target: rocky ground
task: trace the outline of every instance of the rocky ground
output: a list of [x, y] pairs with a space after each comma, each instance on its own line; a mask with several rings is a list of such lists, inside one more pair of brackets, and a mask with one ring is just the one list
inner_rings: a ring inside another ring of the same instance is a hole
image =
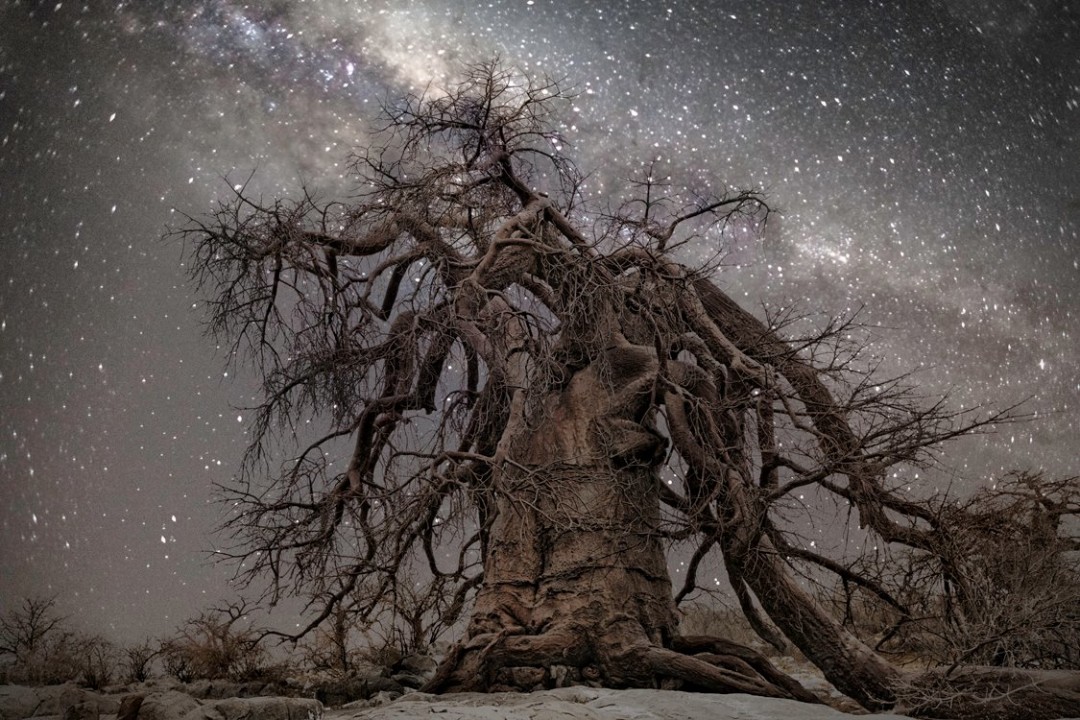
[[[823, 720], [849, 717], [831, 707], [738, 694], [716, 695], [656, 690], [616, 690], [574, 687], [530, 693], [461, 694], [436, 696], [415, 692], [398, 693], [379, 689], [368, 698], [330, 707], [313, 698], [278, 696], [230, 697], [195, 697], [206, 693], [245, 692], [244, 686], [233, 683], [188, 686], [164, 683], [150, 683], [98, 693], [70, 685], [40, 687], [0, 686], [0, 719], [5, 720], [102, 720], [115, 717], [119, 720], [359, 720], [408, 720], [437, 716], [443, 720]], [[902, 716], [881, 714], [863, 717], [885, 720]]]
[[[397, 663], [394, 671], [372, 665], [346, 679], [317, 674], [294, 678], [281, 683], [212, 681], [205, 680], [184, 684], [165, 678], [93, 691], [70, 684], [41, 687], [0, 686], [0, 720], [227, 720], [407, 720], [436, 716], [444, 720], [821, 720], [851, 717], [838, 709], [857, 711], [856, 706], [838, 694], [811, 665], [788, 658], [776, 658], [777, 664], [834, 707], [737, 694], [717, 695], [657, 690], [614, 690], [585, 687], [570, 687], [526, 693], [458, 694], [434, 696], [416, 690], [435, 672], [435, 659], [425, 656], [410, 656]], [[884, 719], [902, 716], [881, 714], [861, 717]]]

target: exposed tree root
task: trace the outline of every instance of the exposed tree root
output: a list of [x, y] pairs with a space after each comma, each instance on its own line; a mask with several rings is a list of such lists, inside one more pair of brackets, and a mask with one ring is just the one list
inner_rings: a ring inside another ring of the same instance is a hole
[[627, 644], [591, 631], [584, 627], [567, 624], [563, 628], [538, 635], [519, 635], [509, 631], [476, 636], [456, 646], [442, 663], [435, 675], [423, 689], [428, 692], [515, 690], [522, 691], [576, 684], [615, 687], [660, 687], [721, 693], [741, 693], [819, 703], [818, 698], [776, 667], [765, 657], [752, 649], [723, 639], [700, 636], [674, 638], [669, 648], [642, 641]]
[[[689, 685], [688, 689], [698, 689], [710, 692], [723, 693], [739, 692], [768, 697], [789, 698], [789, 694], [780, 688], [758, 677], [743, 674], [721, 666], [724, 658], [713, 656], [706, 658], [687, 655], [663, 648], [655, 647], [642, 648], [641, 655], [646, 667], [657, 676], [674, 678]], [[737, 660], [728, 667], [739, 665]]]
[[676, 651], [689, 654], [708, 653], [721, 658], [732, 658], [744, 663], [765, 680], [776, 686], [784, 689], [792, 698], [807, 702], [816, 703], [821, 701], [790, 676], [780, 670], [763, 655], [749, 647], [720, 638], [708, 636], [679, 636], [673, 639], [672, 648]]
[[[752, 648], [723, 639], [706, 636], [677, 636], [665, 647], [643, 641], [620, 642], [618, 628], [605, 634], [575, 623], [569, 623], [537, 635], [528, 635], [523, 627], [474, 636], [455, 647], [423, 690], [427, 692], [497, 691], [526, 691], [570, 685], [588, 685], [614, 687], [657, 687], [719, 693], [741, 693], [819, 703], [824, 702]], [[1065, 717], [1080, 717], [1080, 673], [1065, 671], [1036, 671], [975, 667], [954, 671], [936, 670], [908, 677], [896, 691], [899, 702], [894, 711], [920, 718], [950, 719], [975, 718], [990, 720], [1048, 720]]]

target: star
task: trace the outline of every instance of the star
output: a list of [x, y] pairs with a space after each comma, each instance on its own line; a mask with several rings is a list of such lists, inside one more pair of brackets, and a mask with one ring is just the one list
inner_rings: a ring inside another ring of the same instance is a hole
[[244, 3], [231, 0], [172, 0], [159, 3], [8, 2], [0, 12], [0, 510], [1, 613], [20, 596], [49, 592], [78, 598], [80, 619], [128, 641], [169, 631], [195, 608], [237, 592], [228, 586], [231, 568], [207, 561], [221, 540], [213, 531], [228, 510], [212, 504], [215, 485], [229, 482], [246, 444], [246, 413], [258, 394], [253, 373], [222, 374], [228, 348], [216, 348], [201, 334], [205, 295], [185, 282], [186, 258], [167, 230], [216, 207], [239, 183], [266, 200], [315, 187], [323, 198], [350, 196], [350, 155], [369, 138], [381, 107], [407, 93], [438, 93], [464, 64], [496, 56], [526, 72], [549, 74], [577, 93], [561, 119], [566, 151], [589, 173], [587, 192], [615, 202], [646, 166], [693, 196], [720, 185], [762, 186], [778, 211], [760, 237], [745, 229], [681, 251], [681, 260], [704, 262], [726, 243], [718, 281], [749, 308], [793, 306], [824, 315], [856, 313], [871, 329], [868, 362], [887, 375], [911, 371], [928, 399], [948, 392], [955, 407], [1026, 402], [1038, 421], [950, 446], [938, 480], [973, 487], [1008, 469], [1034, 467], [1062, 476], [1080, 473], [1074, 447], [1080, 402], [1080, 333], [1080, 167], [1073, 158], [1080, 136], [1080, 15], [1067, 3], [944, 2], [918, 5], [757, 2], [574, 3], [562, 0], [497, 0], [478, 5], [440, 0], [339, 0]]

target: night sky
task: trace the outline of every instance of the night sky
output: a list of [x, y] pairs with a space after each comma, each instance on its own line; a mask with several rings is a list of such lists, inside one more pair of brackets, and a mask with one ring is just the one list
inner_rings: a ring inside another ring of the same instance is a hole
[[580, 94], [565, 116], [569, 141], [597, 193], [617, 192], [620, 180], [653, 160], [692, 189], [707, 190], [710, 177], [764, 188], [779, 211], [763, 239], [735, 247], [718, 282], [749, 306], [793, 303], [832, 314], [864, 306], [862, 319], [875, 326], [872, 348], [891, 370], [916, 369], [926, 396], [950, 392], [954, 407], [1027, 401], [1037, 421], [952, 446], [931, 486], [950, 481], [962, 492], [1009, 468], [1040, 468], [1055, 476], [1080, 473], [1075, 447], [1080, 410], [1080, 2], [1069, 0], [938, 0], [933, 2], [608, 0], [335, 0], [60, 2], [0, 1], [0, 613], [24, 595], [56, 593], [80, 626], [126, 641], [167, 632], [196, 611], [234, 593], [226, 584], [232, 569], [210, 563], [221, 509], [211, 501], [214, 483], [228, 483], [242, 452], [253, 378], [224, 374], [224, 359], [202, 332], [201, 300], [186, 283], [182, 246], [161, 237], [187, 213], [200, 214], [254, 172], [249, 188], [266, 196], [294, 193], [303, 181], [331, 197], [349, 192], [346, 161], [382, 100], [443, 83], [461, 63], [500, 55], [508, 64], [560, 77]]

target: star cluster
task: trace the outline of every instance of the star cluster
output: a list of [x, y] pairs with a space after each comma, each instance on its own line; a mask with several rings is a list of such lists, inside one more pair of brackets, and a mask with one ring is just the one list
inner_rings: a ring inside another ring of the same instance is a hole
[[557, 77], [578, 93], [564, 131], [596, 194], [611, 194], [650, 162], [694, 193], [723, 182], [764, 187], [778, 212], [764, 236], [735, 245], [719, 280], [751, 307], [765, 301], [829, 313], [854, 311], [875, 328], [872, 349], [892, 372], [914, 369], [927, 397], [949, 392], [956, 407], [1026, 401], [1039, 420], [955, 445], [944, 458], [954, 478], [970, 485], [1009, 468], [1034, 467], [1061, 476], [1080, 472], [1074, 450], [1080, 396], [1080, 53], [1080, 9], [1067, 0], [928, 0], [912, 3], [548, 0], [261, 0], [173, 0], [105, 3], [11, 0], [0, 13], [0, 613], [21, 595], [58, 593], [87, 623], [125, 638], [167, 631], [198, 607], [225, 595], [229, 570], [210, 562], [220, 510], [209, 502], [215, 483], [228, 483], [245, 442], [243, 407], [252, 403], [254, 379], [223, 374], [223, 358], [201, 334], [201, 300], [185, 282], [181, 247], [161, 236], [186, 213], [204, 213], [238, 181], [267, 196], [289, 194], [306, 182], [329, 196], [348, 192], [347, 157], [383, 101], [445, 83], [461, 63], [500, 55], [508, 64]]

